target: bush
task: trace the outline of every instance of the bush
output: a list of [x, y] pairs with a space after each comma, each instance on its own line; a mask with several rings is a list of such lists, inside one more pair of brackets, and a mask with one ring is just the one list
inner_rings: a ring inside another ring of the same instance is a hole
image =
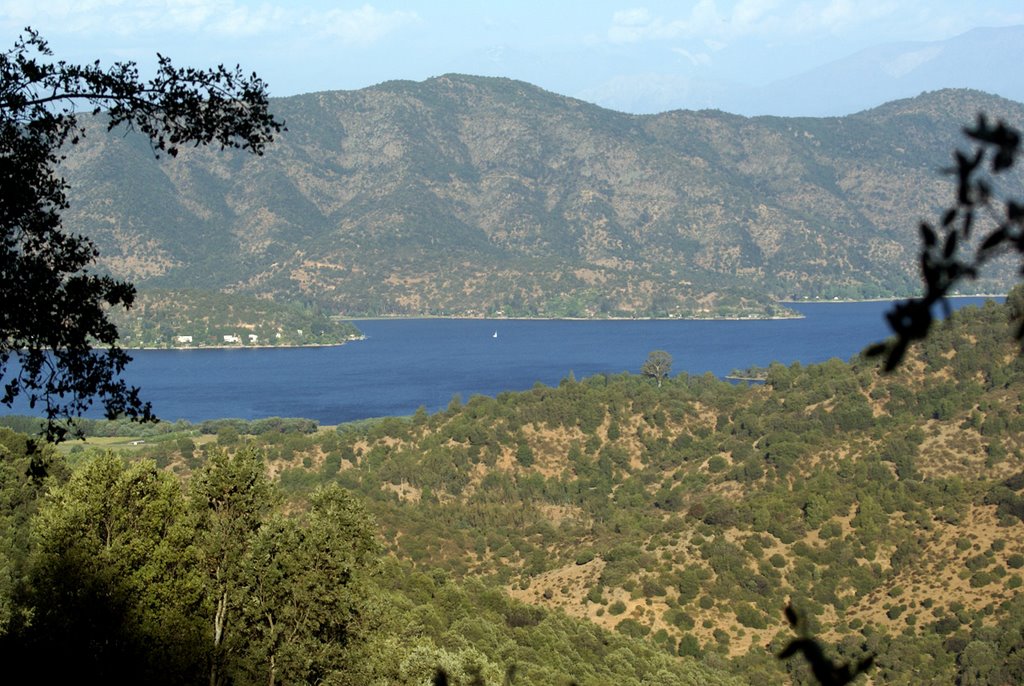
[[979, 571], [970, 577], [970, 584], [972, 588], [981, 588], [991, 583], [996, 580], [996, 577], [991, 573], [984, 571]]
[[608, 613], [614, 616], [620, 615], [624, 613], [626, 609], [624, 602], [619, 599], [611, 604], [608, 608]]
[[700, 642], [695, 636], [689, 633], [684, 633], [679, 641], [678, 648], [678, 655], [683, 656], [700, 657], [702, 653]]
[[767, 625], [761, 612], [748, 603], [739, 603], [735, 609], [737, 620], [740, 624], [746, 627], [756, 629], [764, 629]]
[[641, 585], [643, 596], [647, 598], [658, 597], [666, 595], [666, 589], [657, 579], [650, 577], [645, 577], [643, 580]]
[[624, 619], [616, 625], [616, 631], [628, 636], [635, 638], [641, 638], [647, 635], [650, 631], [650, 627], [642, 625], [634, 619]]
[[665, 612], [664, 616], [664, 620], [671, 625], [684, 630], [692, 629], [695, 624], [693, 618], [687, 613], [679, 609], [674, 608]]

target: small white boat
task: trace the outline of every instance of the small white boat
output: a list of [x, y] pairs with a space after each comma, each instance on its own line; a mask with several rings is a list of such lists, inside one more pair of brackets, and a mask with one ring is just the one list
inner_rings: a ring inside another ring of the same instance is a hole
[[492, 335], [492, 338], [498, 338], [498, 335], [497, 331], [494, 331]]

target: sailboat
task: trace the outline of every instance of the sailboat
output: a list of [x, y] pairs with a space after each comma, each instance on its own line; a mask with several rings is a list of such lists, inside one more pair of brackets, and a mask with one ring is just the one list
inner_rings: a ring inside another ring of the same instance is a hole
[[492, 335], [492, 338], [498, 338], [498, 335], [497, 331], [494, 331]]

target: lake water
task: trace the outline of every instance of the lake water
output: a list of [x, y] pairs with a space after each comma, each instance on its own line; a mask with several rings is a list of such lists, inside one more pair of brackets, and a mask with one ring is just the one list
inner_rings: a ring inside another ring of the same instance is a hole
[[[330, 424], [377, 416], [412, 414], [421, 404], [431, 412], [444, 408], [456, 393], [465, 399], [474, 394], [494, 395], [507, 390], [526, 390], [538, 382], [554, 386], [571, 372], [578, 378], [600, 373], [637, 372], [651, 350], [664, 349], [674, 357], [673, 372], [727, 374], [734, 369], [779, 362], [817, 363], [833, 357], [847, 359], [888, 334], [883, 318], [888, 302], [795, 305], [805, 319], [761, 321], [558, 321], [484, 320], [376, 320], [356, 322], [367, 338], [340, 347], [231, 350], [135, 351], [125, 378], [140, 387], [160, 418], [196, 421], [226, 417], [257, 418], [271, 416], [306, 417]], [[954, 306], [981, 303], [983, 299], [957, 299]]]

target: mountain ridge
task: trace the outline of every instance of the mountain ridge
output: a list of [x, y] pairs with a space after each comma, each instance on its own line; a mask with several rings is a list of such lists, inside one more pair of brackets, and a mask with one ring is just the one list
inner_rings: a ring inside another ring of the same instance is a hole
[[[312, 303], [347, 316], [760, 316], [780, 314], [779, 300], [902, 296], [915, 290], [916, 223], [934, 213], [952, 191], [937, 170], [961, 142], [958, 130], [982, 110], [1024, 125], [1024, 105], [976, 91], [940, 90], [842, 118], [743, 117], [714, 110], [677, 110], [657, 115], [627, 115], [505, 78], [446, 75], [422, 82], [392, 81], [356, 91], [329, 91], [277, 100], [273, 106], [290, 127], [263, 158], [251, 159], [225, 151], [185, 150], [174, 160], [153, 161], [150, 149], [132, 135], [108, 136], [92, 130], [62, 168], [72, 188], [68, 225], [97, 240], [103, 267], [144, 287], [194, 287]], [[979, 291], [1006, 290], [1009, 270], [1001, 278], [977, 283]]]

